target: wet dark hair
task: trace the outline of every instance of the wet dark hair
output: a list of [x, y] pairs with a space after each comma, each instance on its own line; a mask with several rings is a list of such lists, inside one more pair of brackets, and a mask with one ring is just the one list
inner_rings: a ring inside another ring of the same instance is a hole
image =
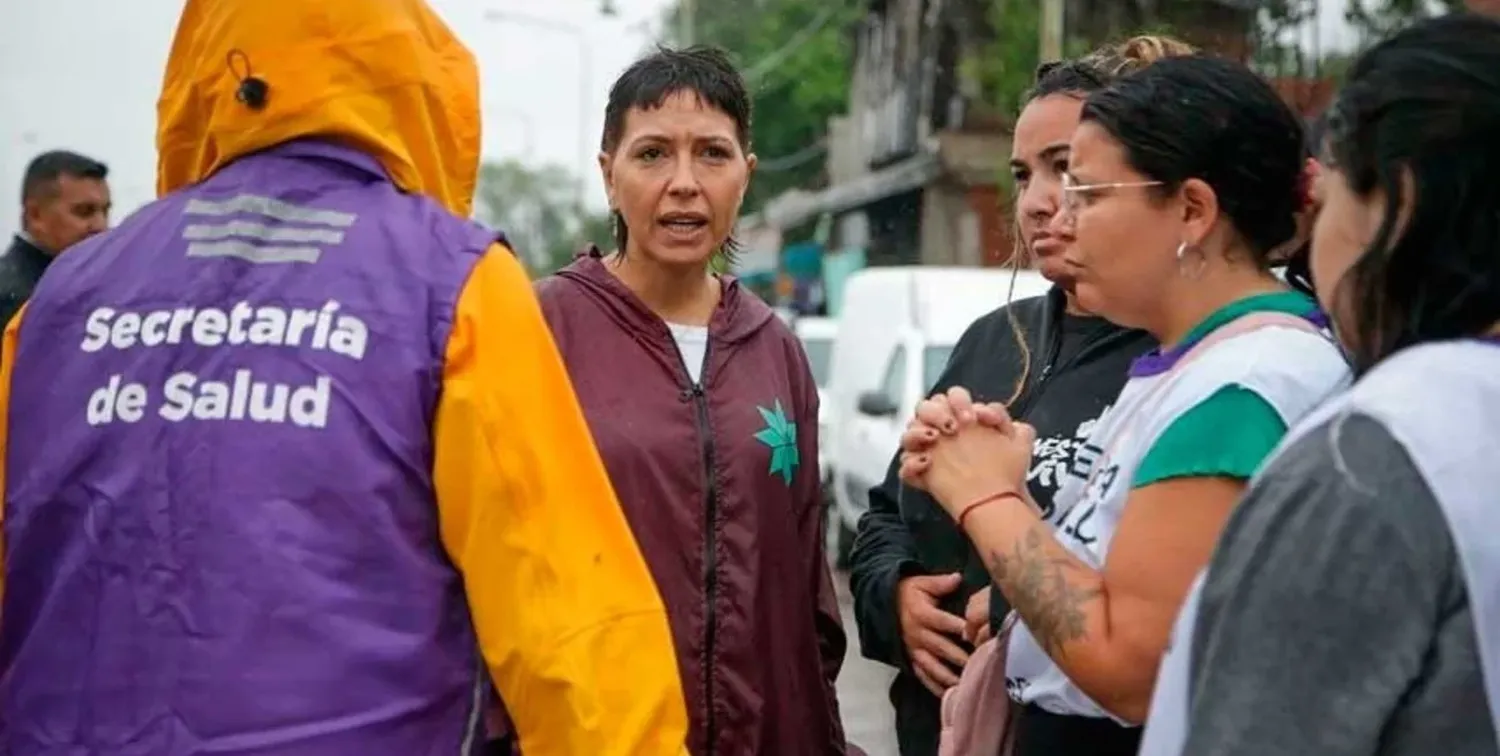
[[48, 197], [56, 188], [56, 182], [64, 176], [102, 181], [108, 177], [109, 169], [104, 163], [75, 152], [63, 150], [52, 150], [36, 156], [26, 167], [22, 184], [22, 202]]
[[[1336, 296], [1351, 318], [1347, 335], [1357, 371], [1363, 372], [1399, 349], [1422, 342], [1475, 335], [1488, 331], [1500, 318], [1500, 113], [1500, 22], [1472, 14], [1457, 14], [1417, 23], [1372, 48], [1355, 62], [1329, 116], [1325, 156], [1358, 197], [1384, 193], [1386, 214], [1373, 240], [1339, 283]], [[1410, 207], [1403, 229], [1401, 208]]]
[[1248, 245], [1254, 262], [1262, 268], [1272, 267], [1271, 252], [1295, 237], [1295, 215], [1301, 208], [1304, 161], [1304, 131], [1300, 120], [1265, 81], [1240, 64], [1208, 56], [1196, 55], [1163, 59], [1088, 97], [1080, 120], [1098, 124], [1122, 145], [1130, 165], [1151, 179], [1163, 182], [1160, 193], [1174, 192], [1184, 181], [1197, 178], [1213, 188], [1221, 210]]
[[[1119, 77], [1139, 70], [1167, 57], [1197, 54], [1196, 49], [1185, 42], [1166, 36], [1141, 35], [1116, 44], [1104, 46], [1080, 58], [1042, 63], [1036, 70], [1036, 83], [1025, 99], [1027, 104], [1041, 98], [1059, 94], [1082, 100], [1092, 93], [1103, 89]], [[1031, 376], [1033, 356], [1024, 331], [1015, 317], [1007, 318], [1021, 359], [1021, 367], [1009, 398], [1004, 401], [1007, 406], [1013, 405], [1024, 391]], [[1018, 222], [1014, 236], [1016, 249], [1012, 256], [1014, 270], [1007, 302], [1011, 301], [1023, 254]]]
[[[627, 113], [634, 108], [649, 110], [661, 107], [669, 97], [682, 92], [692, 92], [704, 104], [729, 116], [736, 125], [736, 138], [742, 151], [749, 153], [752, 116], [752, 101], [743, 78], [723, 49], [709, 46], [695, 46], [680, 50], [658, 47], [657, 51], [637, 61], [624, 71], [611, 87], [606, 105], [601, 147], [602, 152], [614, 154], [623, 137]], [[629, 231], [621, 213], [616, 209], [612, 214], [612, 223], [618, 254], [625, 254]], [[724, 243], [721, 253], [732, 262], [739, 245], [731, 235]]]

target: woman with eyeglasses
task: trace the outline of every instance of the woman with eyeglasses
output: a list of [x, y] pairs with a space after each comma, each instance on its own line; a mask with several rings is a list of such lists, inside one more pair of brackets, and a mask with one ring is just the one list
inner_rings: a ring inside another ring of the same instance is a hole
[[[1036, 432], [995, 404], [977, 404], [960, 388], [926, 401], [903, 439], [902, 478], [929, 491], [972, 540], [1018, 618], [1009, 640], [1006, 678], [1013, 700], [1057, 715], [1055, 726], [1080, 730], [1079, 718], [1139, 725], [1145, 718], [1157, 667], [1178, 609], [1248, 480], [1294, 422], [1348, 383], [1347, 366], [1311, 296], [1288, 288], [1270, 270], [1270, 256], [1295, 234], [1305, 154], [1301, 124], [1268, 84], [1238, 64], [1200, 55], [1163, 60], [1089, 97], [1072, 139], [1062, 212], [1053, 223], [1070, 225], [1076, 241], [1069, 251], [1080, 305], [1119, 324], [1142, 328], [1164, 345], [1134, 362], [1124, 390], [1088, 439], [1078, 461], [1081, 476], [1065, 483], [1054, 503], [1065, 514], [1055, 529], [1041, 518], [1025, 484]], [[1047, 736], [1022, 718], [1016, 731], [1018, 754], [1040, 753], [1033, 744]], [[1055, 754], [1096, 754], [1082, 743]]]
[[1356, 62], [1329, 115], [1311, 265], [1318, 292], [1360, 374], [1352, 389], [1299, 425], [1260, 475], [1228, 524], [1200, 588], [1185, 606], [1159, 677], [1144, 752], [1153, 756], [1297, 754], [1328, 756], [1494, 755], [1500, 752], [1500, 512], [1500, 186], [1500, 22], [1458, 14], [1413, 26], [1371, 49]]
[[[1028, 478], [1029, 491], [1045, 512], [1050, 512], [1054, 493], [1074, 468], [1074, 458], [1094, 423], [1118, 394], [1131, 361], [1156, 345], [1147, 333], [1114, 324], [1079, 307], [1065, 256], [1073, 238], [1067, 228], [1050, 228], [1061, 203], [1060, 183], [1085, 97], [1119, 76], [1165, 57], [1193, 53], [1189, 45], [1164, 37], [1138, 37], [1078, 59], [1044, 65], [1014, 129], [1010, 165], [1016, 189], [1017, 237], [1042, 275], [1056, 284], [1048, 295], [1009, 303], [976, 320], [961, 337], [934, 391], [961, 385], [985, 399], [1006, 401], [1015, 413], [1033, 423], [1041, 437]], [[969, 649], [983, 641], [1009, 609], [1002, 596], [992, 596], [990, 576], [963, 534], [924, 491], [902, 487], [896, 458], [884, 482], [870, 491], [870, 511], [861, 521], [851, 561], [851, 585], [863, 653], [899, 669], [891, 688], [900, 753], [904, 756], [936, 756], [939, 743], [939, 696], [957, 681]], [[1135, 752], [1135, 732], [1098, 719], [1085, 721], [1091, 732], [1074, 733], [1099, 754]], [[1028, 717], [1049, 717], [1037, 708]]]

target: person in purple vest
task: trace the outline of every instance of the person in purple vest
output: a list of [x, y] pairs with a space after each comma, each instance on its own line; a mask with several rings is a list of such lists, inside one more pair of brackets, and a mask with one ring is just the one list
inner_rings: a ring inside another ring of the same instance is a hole
[[623, 507], [667, 604], [691, 719], [689, 747], [696, 756], [819, 756], [846, 753], [834, 684], [847, 644], [823, 547], [817, 445], [817, 387], [797, 338], [764, 303], [714, 266], [735, 248], [730, 237], [756, 159], [749, 151], [751, 107], [744, 81], [721, 51], [704, 47], [656, 52], [631, 65], [613, 84], [607, 105], [599, 160], [613, 213], [618, 250], [608, 256], [593, 248], [557, 275], [538, 283], [540, 299]]
[[168, 62], [159, 109], [159, 200], [59, 260], [5, 334], [0, 384], [4, 573], [0, 650], [0, 752], [7, 754], [398, 756], [476, 753], [490, 681], [507, 700], [523, 747], [531, 756], [681, 754], [688, 725], [665, 607], [619, 507], [529, 283], [500, 237], [466, 220], [479, 160], [478, 76], [472, 58], [421, 0], [287, 2], [187, 0]]

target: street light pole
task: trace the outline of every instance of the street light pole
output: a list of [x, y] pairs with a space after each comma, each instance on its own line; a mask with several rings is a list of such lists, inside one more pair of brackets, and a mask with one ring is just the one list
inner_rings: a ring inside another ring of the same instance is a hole
[[1041, 24], [1040, 57], [1042, 61], [1058, 61], [1064, 58], [1066, 0], [1043, 0]]
[[680, 46], [684, 48], [692, 46], [695, 42], [696, 0], [679, 0], [679, 30]]
[[576, 202], [581, 212], [585, 206], [587, 177], [593, 165], [593, 155], [595, 151], [590, 148], [590, 138], [586, 124], [591, 101], [592, 85], [592, 57], [585, 31], [581, 28], [565, 22], [495, 10], [487, 10], [484, 15], [486, 21], [494, 23], [511, 23], [528, 26], [574, 37], [577, 44], [580, 70], [578, 131], [578, 159], [580, 163], [575, 183]]

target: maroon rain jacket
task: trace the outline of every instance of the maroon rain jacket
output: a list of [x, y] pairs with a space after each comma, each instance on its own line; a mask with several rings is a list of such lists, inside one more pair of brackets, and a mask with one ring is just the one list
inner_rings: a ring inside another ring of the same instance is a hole
[[799, 341], [766, 304], [726, 277], [721, 302], [711, 319], [701, 386], [693, 384], [666, 324], [608, 271], [595, 249], [556, 275], [537, 283], [538, 294], [616, 492], [663, 597], [671, 623], [691, 722], [688, 747], [695, 756], [819, 756], [846, 753], [834, 683], [845, 653], [846, 640], [823, 547], [817, 455], [817, 393]]

